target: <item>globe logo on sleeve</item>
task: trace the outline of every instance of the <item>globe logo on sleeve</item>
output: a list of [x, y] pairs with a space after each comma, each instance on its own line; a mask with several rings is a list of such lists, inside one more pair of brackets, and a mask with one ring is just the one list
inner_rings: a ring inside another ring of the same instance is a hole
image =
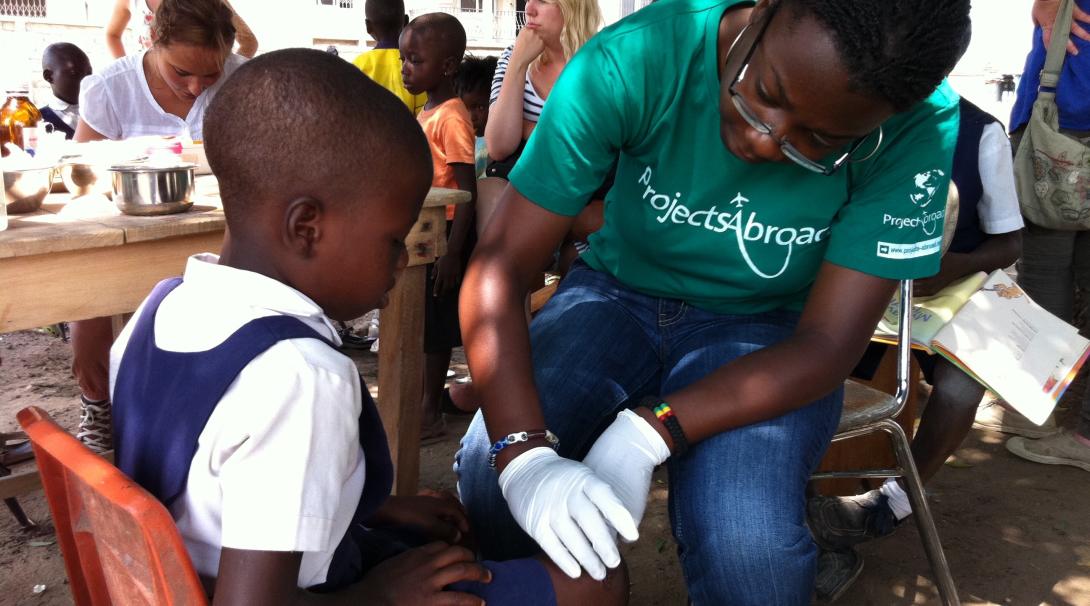
[[913, 178], [914, 188], [907, 196], [916, 211], [901, 215], [886, 212], [882, 214], [882, 224], [897, 230], [915, 230], [927, 238], [916, 242], [878, 242], [876, 255], [881, 258], [894, 259], [912, 259], [941, 252], [942, 230], [945, 219], [945, 203], [928, 208], [947, 179], [945, 171], [938, 169], [934, 169], [917, 173]]

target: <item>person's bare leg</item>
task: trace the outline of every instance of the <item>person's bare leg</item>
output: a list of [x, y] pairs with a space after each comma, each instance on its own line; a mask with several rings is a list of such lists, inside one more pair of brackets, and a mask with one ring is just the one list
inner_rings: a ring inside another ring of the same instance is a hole
[[425, 439], [441, 435], [442, 426], [441, 421], [441, 401], [451, 357], [451, 349], [443, 352], [425, 354], [424, 380], [422, 404], [422, 416], [421, 420], [422, 428], [421, 438]]
[[72, 368], [81, 392], [81, 416], [77, 436], [81, 442], [96, 452], [104, 452], [112, 449], [112, 427], [109, 385], [109, 351], [114, 339], [112, 318], [107, 317], [70, 322], [71, 340], [73, 351], [73, 363]]
[[912, 443], [913, 457], [922, 480], [924, 484], [939, 471], [947, 458], [955, 452], [971, 428], [977, 409], [985, 390], [983, 386], [944, 358], [937, 357], [934, 370], [933, 388], [920, 420], [919, 426]]
[[581, 606], [589, 604], [596, 606], [622, 606], [628, 603], [629, 589], [629, 580], [627, 567], [623, 559], [617, 568], [608, 569], [606, 577], [603, 581], [595, 581], [585, 571], [576, 579], [572, 579], [562, 572], [545, 554], [535, 556], [545, 567], [553, 584], [558, 606]]

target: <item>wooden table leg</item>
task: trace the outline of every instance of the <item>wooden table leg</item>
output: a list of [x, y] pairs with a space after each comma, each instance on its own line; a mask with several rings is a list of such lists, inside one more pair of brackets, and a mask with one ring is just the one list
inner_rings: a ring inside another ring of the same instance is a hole
[[411, 495], [416, 493], [419, 474], [419, 447], [422, 410], [421, 401], [423, 388], [424, 332], [425, 265], [407, 267], [390, 294], [388, 306], [381, 312], [377, 405], [384, 425], [395, 470], [394, 494]]

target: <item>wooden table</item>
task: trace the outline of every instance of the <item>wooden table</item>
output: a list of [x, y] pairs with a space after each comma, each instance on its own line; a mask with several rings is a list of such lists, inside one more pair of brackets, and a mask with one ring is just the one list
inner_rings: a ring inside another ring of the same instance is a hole
[[[188, 256], [200, 252], [219, 252], [226, 225], [214, 177], [198, 177], [195, 204], [189, 212], [157, 217], [122, 216], [106, 198], [89, 196], [73, 199], [66, 194], [50, 194], [39, 213], [9, 216], [9, 228], [0, 234], [0, 333], [29, 329], [60, 322], [132, 313], [160, 279], [182, 274]], [[397, 475], [395, 489], [400, 494], [415, 494], [419, 468], [419, 438], [422, 388], [425, 267], [446, 251], [444, 206], [469, 201], [468, 192], [433, 187], [406, 241], [411, 260], [391, 294], [389, 306], [382, 312], [382, 340], [379, 357], [378, 404], [388, 436]], [[38, 487], [37, 473], [29, 471], [0, 479], [0, 499], [23, 494]]]

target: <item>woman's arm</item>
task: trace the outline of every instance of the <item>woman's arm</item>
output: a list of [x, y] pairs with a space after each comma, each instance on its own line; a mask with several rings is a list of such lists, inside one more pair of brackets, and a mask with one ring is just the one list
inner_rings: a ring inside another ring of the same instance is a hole
[[253, 58], [257, 52], [258, 46], [258, 40], [253, 32], [246, 23], [229, 2], [223, 1], [233, 11], [232, 23], [236, 30], [236, 41], [238, 44], [238, 54], [248, 58]]
[[[571, 227], [573, 219], [547, 211], [528, 200], [511, 185], [501, 195], [498, 207], [476, 247], [462, 286], [459, 311], [467, 358], [473, 374], [475, 387], [482, 396], [486, 424], [493, 439], [517, 431], [545, 426], [532, 373], [528, 327], [525, 312], [525, 298], [535, 279], [548, 264], [556, 247]], [[499, 455], [496, 466], [502, 470], [513, 457], [530, 448], [544, 444], [530, 441], [505, 448]]]
[[[1052, 31], [1057, 17], [1060, 0], [1035, 0], [1031, 9], [1031, 14], [1034, 24], [1042, 28], [1042, 34], [1043, 42], [1046, 48], [1050, 45]], [[1073, 18], [1071, 28], [1071, 37], [1067, 44], [1067, 51], [1071, 54], [1079, 54], [1073, 39], [1077, 37], [1090, 42], [1090, 34], [1082, 24], [1090, 24], [1090, 15], [1080, 9], [1077, 4], [1073, 8]]]
[[517, 148], [523, 137], [523, 97], [527, 70], [534, 59], [544, 51], [544, 43], [536, 31], [524, 28], [519, 34], [508, 60], [498, 98], [490, 107], [485, 133], [485, 138], [490, 159], [502, 160], [510, 156]]
[[114, 7], [108, 20], [105, 28], [106, 44], [111, 56], [116, 59], [125, 56], [125, 52], [121, 38], [131, 18], [131, 12], [129, 8], [129, 0], [115, 0]]
[[82, 142], [99, 141], [107, 139], [107, 137], [96, 131], [91, 127], [81, 118], [78, 122], [73, 138], [74, 142]]
[[[677, 392], [662, 395], [672, 408], [691, 444], [732, 428], [776, 417], [799, 408], [832, 392], [841, 385], [861, 356], [896, 287], [896, 281], [876, 277], [825, 262], [820, 270], [794, 334], [784, 341], [740, 358], [720, 368], [701, 380]], [[672, 443], [660, 423], [653, 422], [668, 444]]]

